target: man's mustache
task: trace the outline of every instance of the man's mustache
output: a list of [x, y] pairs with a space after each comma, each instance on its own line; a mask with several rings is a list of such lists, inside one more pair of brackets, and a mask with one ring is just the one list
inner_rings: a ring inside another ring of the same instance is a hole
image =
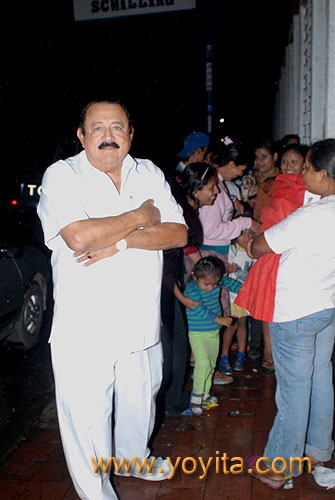
[[120, 147], [117, 143], [113, 141], [114, 142], [105, 142], [101, 143], [98, 147], [98, 149], [102, 149], [108, 147], [113, 147], [117, 149], [121, 148]]

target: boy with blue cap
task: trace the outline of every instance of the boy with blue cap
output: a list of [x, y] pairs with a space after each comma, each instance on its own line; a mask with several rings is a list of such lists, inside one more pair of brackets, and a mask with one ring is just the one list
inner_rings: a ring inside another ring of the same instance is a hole
[[178, 155], [181, 160], [178, 164], [176, 169], [179, 174], [183, 171], [187, 164], [195, 162], [203, 162], [205, 157], [206, 152], [208, 148], [209, 142], [209, 137], [207, 134], [200, 132], [192, 132], [185, 138], [184, 143], [184, 147]]

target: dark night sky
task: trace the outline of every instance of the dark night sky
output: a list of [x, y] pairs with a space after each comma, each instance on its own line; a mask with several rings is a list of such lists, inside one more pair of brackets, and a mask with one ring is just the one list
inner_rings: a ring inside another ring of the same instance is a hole
[[[80, 112], [86, 103], [95, 98], [118, 96], [125, 104], [133, 117], [135, 135], [132, 152], [135, 156], [151, 158], [165, 169], [177, 161], [176, 154], [182, 147], [183, 137], [192, 130], [206, 130], [205, 60], [207, 37], [207, 0], [198, 0], [196, 10], [163, 14], [154, 14], [88, 22], [74, 22], [72, 0], [23, 0], [2, 6], [1, 74], [1, 107], [6, 125], [3, 140], [2, 167], [13, 169], [13, 157], [23, 170], [28, 158], [49, 158], [60, 140], [74, 137]], [[271, 134], [272, 93], [287, 42], [290, 16], [297, 4], [297, 0], [212, 0], [211, 33], [213, 52], [213, 107], [214, 135], [229, 134], [251, 142], [259, 137]], [[218, 125], [219, 116], [225, 117], [225, 126]]]

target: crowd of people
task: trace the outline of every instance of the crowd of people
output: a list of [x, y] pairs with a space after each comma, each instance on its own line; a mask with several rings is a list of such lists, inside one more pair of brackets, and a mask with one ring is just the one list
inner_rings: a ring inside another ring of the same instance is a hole
[[[276, 397], [277, 413], [264, 453], [271, 463], [277, 457], [283, 457], [289, 464], [289, 458], [308, 456], [316, 470], [333, 456], [333, 409], [332, 358], [335, 330], [334, 300], [335, 270], [334, 232], [330, 228], [334, 220], [335, 186], [335, 139], [320, 141], [310, 146], [301, 144], [298, 135], [290, 135], [279, 144], [268, 139], [260, 141], [254, 148], [254, 161], [251, 165], [245, 147], [239, 142], [226, 137], [206, 160], [211, 167], [206, 167], [206, 163], [186, 164], [182, 173], [178, 173], [177, 181], [183, 188], [188, 178], [190, 169], [197, 170], [201, 183], [193, 193], [194, 198], [205, 189], [207, 181], [203, 173], [212, 167], [216, 168], [216, 184], [219, 191], [210, 203], [197, 203], [199, 218], [202, 228], [202, 242], [195, 247], [192, 272], [186, 250], [185, 267], [192, 277], [184, 293], [199, 304], [186, 306], [189, 331], [189, 340], [195, 362], [190, 408], [191, 413], [201, 416], [203, 408], [210, 408], [218, 402], [209, 392], [208, 375], [212, 377], [216, 366], [227, 376], [244, 369], [248, 338], [253, 346], [252, 359], [262, 358], [262, 367], [276, 374], [277, 382]], [[283, 487], [288, 480], [289, 471], [282, 467], [282, 474], [258, 472], [255, 467], [259, 455], [247, 458], [246, 467], [252, 470], [255, 477], [273, 489]], [[228, 292], [229, 285], [219, 280], [223, 273], [239, 281], [239, 289]], [[221, 356], [217, 342], [218, 324], [224, 325]], [[220, 273], [209, 260], [214, 256], [226, 266]], [[232, 355], [230, 348], [236, 331], [237, 349], [233, 366], [231, 362]], [[290, 476], [301, 474], [297, 464]], [[221, 299], [221, 312], [212, 296]], [[292, 415], [298, 415], [293, 426]], [[224, 287], [218, 295], [219, 284]]]
[[[134, 129], [127, 110], [119, 101], [96, 101], [86, 105], [77, 132], [84, 151], [73, 157], [50, 166], [44, 175], [38, 212], [44, 229], [45, 242], [52, 251], [55, 306], [51, 338], [51, 347], [60, 430], [68, 467], [78, 495], [85, 500], [117, 499], [108, 474], [94, 473], [87, 457], [150, 458], [149, 441], [154, 429], [169, 415], [192, 415], [201, 418], [205, 409], [215, 408], [219, 403], [212, 386], [232, 383], [234, 372], [244, 371], [248, 354], [251, 360], [260, 359], [264, 369], [275, 374], [277, 414], [263, 455], [269, 458], [269, 470], [259, 471], [258, 456], [247, 457], [246, 464], [255, 477], [275, 490], [287, 484], [289, 471], [274, 473], [270, 466], [276, 458], [310, 457], [316, 470], [333, 455], [333, 409], [332, 356], [335, 332], [335, 236], [332, 228], [335, 212], [335, 138], [319, 141], [310, 146], [302, 145], [297, 135], [286, 136], [279, 145], [268, 139], [255, 143], [252, 153], [238, 140], [227, 137], [209, 150], [209, 135], [194, 131], [185, 138], [178, 165], [166, 175], [149, 160], [134, 159], [129, 154]], [[117, 470], [114, 474], [138, 477], [149, 480], [163, 480], [171, 474], [169, 463], [162, 457], [156, 457], [151, 472], [139, 472], [135, 463], [127, 470]], [[190, 364], [194, 364], [192, 392], [185, 391], [185, 380]], [[297, 468], [289, 473], [294, 477], [302, 472]]]

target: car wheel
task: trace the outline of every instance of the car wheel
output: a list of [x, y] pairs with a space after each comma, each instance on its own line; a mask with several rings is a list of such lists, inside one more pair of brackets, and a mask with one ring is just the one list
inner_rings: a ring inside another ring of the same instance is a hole
[[29, 349], [38, 341], [43, 319], [43, 292], [40, 286], [37, 282], [32, 282], [25, 294], [21, 311], [16, 330], [16, 340], [23, 345], [24, 349]]

